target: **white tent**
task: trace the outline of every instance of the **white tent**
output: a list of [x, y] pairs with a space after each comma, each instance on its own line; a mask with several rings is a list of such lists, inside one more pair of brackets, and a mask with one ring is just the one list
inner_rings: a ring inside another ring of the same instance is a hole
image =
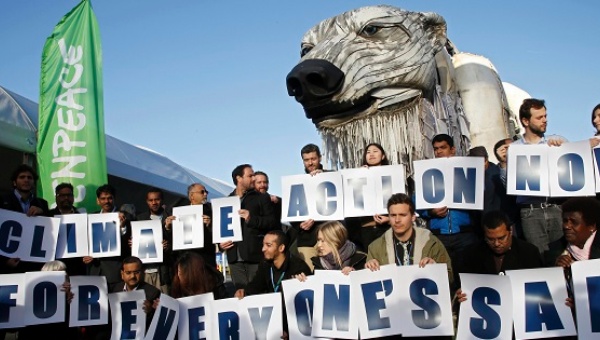
[[[197, 182], [202, 183], [209, 192], [209, 198], [213, 198], [226, 196], [233, 190], [232, 186], [224, 182], [201, 175], [174, 162], [168, 158], [158, 153], [143, 147], [135, 146], [106, 134], [107, 168], [110, 180], [118, 181], [119, 186], [140, 184], [145, 187], [153, 186], [174, 194], [179, 197], [186, 197], [188, 184]], [[24, 153], [35, 154], [36, 146], [36, 134], [38, 123], [38, 104], [0, 86], [0, 139], [0, 147], [7, 149], [6, 152], [13, 150]], [[4, 160], [2, 167], [5, 174], [10, 172], [12, 168], [6, 168], [11, 163]], [[21, 164], [23, 160], [16, 160], [15, 164]], [[123, 198], [118, 189], [117, 196]]]

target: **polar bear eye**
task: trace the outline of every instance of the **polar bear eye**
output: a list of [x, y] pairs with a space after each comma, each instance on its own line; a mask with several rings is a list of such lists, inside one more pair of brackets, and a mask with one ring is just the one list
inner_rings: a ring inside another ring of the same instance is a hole
[[301, 58], [302, 57], [309, 53], [312, 50], [313, 46], [309, 45], [304, 45], [306, 46], [302, 46], [300, 54]]
[[376, 34], [381, 28], [377, 26], [371, 25], [366, 25], [360, 32], [359, 34], [366, 37], [370, 37]]

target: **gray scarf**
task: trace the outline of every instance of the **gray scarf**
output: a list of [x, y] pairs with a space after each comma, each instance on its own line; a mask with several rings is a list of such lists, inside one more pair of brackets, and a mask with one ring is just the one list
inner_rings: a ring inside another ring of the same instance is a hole
[[333, 252], [330, 253], [320, 258], [320, 262], [324, 269], [329, 270], [339, 270], [349, 265], [350, 265], [350, 261], [351, 257], [355, 254], [356, 250], [355, 244], [347, 240], [343, 246], [339, 249], [339, 253], [342, 264], [341, 268], [335, 259]]

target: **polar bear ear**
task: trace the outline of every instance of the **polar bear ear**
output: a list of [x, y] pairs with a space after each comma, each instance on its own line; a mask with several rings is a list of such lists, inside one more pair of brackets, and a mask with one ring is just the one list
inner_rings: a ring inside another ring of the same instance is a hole
[[423, 12], [422, 15], [423, 21], [423, 25], [425, 30], [428, 34], [433, 43], [441, 47], [445, 46], [447, 39], [447, 35], [446, 31], [447, 27], [445, 19], [440, 15], [436, 13], [430, 12]]

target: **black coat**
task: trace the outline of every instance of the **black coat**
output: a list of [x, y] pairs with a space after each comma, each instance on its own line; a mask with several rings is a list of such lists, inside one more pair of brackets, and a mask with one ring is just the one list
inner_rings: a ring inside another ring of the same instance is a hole
[[[507, 270], [530, 269], [543, 267], [543, 263], [537, 247], [525, 241], [512, 237], [512, 247], [505, 253], [500, 272], [504, 272]], [[463, 267], [458, 269], [460, 273], [489, 274], [500, 274], [496, 270], [494, 259], [495, 254], [493, 252], [485, 242], [481, 242], [467, 248], [463, 253]]]
[[[130, 221], [126, 221], [125, 224], [127, 224], [125, 235], [121, 235], [121, 252], [120, 256], [105, 257], [99, 258], [94, 258], [92, 262], [87, 265], [87, 275], [96, 276], [106, 276], [107, 284], [110, 286], [121, 281], [120, 271], [123, 259], [131, 255], [131, 250], [128, 243], [131, 236], [131, 230]], [[98, 211], [94, 213], [101, 213]]]
[[[165, 228], [165, 219], [173, 213], [165, 209], [162, 209], [161, 216], [161, 220], [163, 240], [167, 241], [169, 245], [168, 249], [163, 249], [163, 262], [149, 265], [144, 265], [144, 268], [149, 267], [157, 267], [161, 283], [166, 284], [170, 284], [172, 279], [173, 253], [171, 250], [172, 248], [172, 231]], [[150, 211], [147, 211], [138, 215], [137, 216], [137, 221], [145, 221], [150, 220]]]
[[[245, 289], [246, 295], [251, 295], [269, 293], [275, 292], [274, 284], [278, 287], [277, 291], [280, 292], [282, 287], [280, 282], [291, 278], [295, 275], [302, 273], [309, 276], [312, 272], [306, 263], [301, 259], [288, 253], [285, 260], [280, 268], [276, 268], [271, 261], [262, 261], [259, 265], [255, 276]], [[273, 275], [273, 282], [271, 279], [271, 272]]]
[[[564, 236], [563, 237], [549, 244], [549, 249], [544, 255], [544, 259], [545, 265], [551, 267], [556, 265], [556, 261], [559, 256], [566, 250], [568, 243]], [[596, 259], [600, 258], [600, 238], [597, 234], [594, 238], [590, 251], [590, 259]]]
[[[24, 213], [18, 198], [17, 198], [13, 192], [11, 192], [3, 196], [2, 200], [2, 204], [1, 208], [4, 209]], [[43, 211], [43, 216], [49, 216], [48, 211], [49, 213], [49, 206], [47, 201], [41, 198], [33, 197], [30, 204], [32, 206], [40, 207]]]
[[[239, 261], [238, 256], [238, 251], [244, 261], [254, 263], [258, 263], [263, 259], [262, 248], [262, 243], [264, 235], [270, 230], [281, 229], [280, 221], [278, 221], [274, 210], [274, 206], [270, 199], [270, 195], [260, 193], [254, 190], [247, 190], [240, 199], [241, 203], [241, 209], [245, 209], [249, 211], [250, 217], [247, 223], [243, 218], [241, 222], [243, 240], [239, 242], [235, 242], [233, 247], [227, 250], [227, 258], [230, 263]], [[230, 194], [230, 196], [235, 196], [235, 191]]]
[[[0, 274], [15, 273], [24, 273], [30, 271], [37, 271], [41, 270], [43, 263], [20, 261], [16, 267], [10, 267], [6, 265], [7, 257], [0, 256]], [[1, 200], [1, 204], [0, 208], [21, 213], [24, 213], [19, 200], [12, 191], [11, 192], [3, 196]], [[32, 197], [30, 204], [32, 206], [40, 207], [43, 211], [42, 216], [49, 216], [48, 202], [42, 198]]]

